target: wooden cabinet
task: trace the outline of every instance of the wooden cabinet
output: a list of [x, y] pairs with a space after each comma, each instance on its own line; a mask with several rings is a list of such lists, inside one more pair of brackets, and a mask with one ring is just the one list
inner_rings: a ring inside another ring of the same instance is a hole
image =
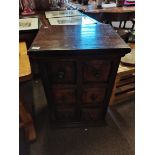
[[[52, 124], [63, 124], [69, 123], [76, 124], [80, 124], [84, 123], [93, 124], [104, 121], [110, 97], [118, 67], [119, 66], [120, 58], [130, 51], [130, 49], [111, 27], [108, 25], [91, 25], [87, 26], [81, 25], [72, 26], [52, 26], [47, 29], [40, 29], [33, 43], [29, 50], [29, 54], [31, 62], [35, 61], [38, 65], [49, 107]], [[40, 47], [36, 50], [35, 47]]]

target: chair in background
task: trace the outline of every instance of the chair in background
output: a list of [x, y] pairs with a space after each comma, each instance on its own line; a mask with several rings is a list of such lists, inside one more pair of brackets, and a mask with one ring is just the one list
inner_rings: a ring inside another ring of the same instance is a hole
[[130, 97], [134, 97], [135, 93], [135, 50], [134, 43], [130, 43], [129, 46], [131, 47], [132, 51], [121, 59], [121, 62], [119, 66], [113, 89], [109, 105], [114, 105], [120, 103], [121, 103], [130, 99], [132, 98]]
[[[19, 107], [19, 113], [20, 123], [19, 127], [25, 129], [26, 138], [30, 141], [32, 141], [36, 139], [36, 133], [35, 128], [34, 126], [32, 117], [29, 111], [27, 110], [25, 105], [22, 99], [21, 91], [20, 93], [19, 91], [20, 96]], [[31, 70], [30, 65], [29, 58], [27, 54], [27, 50], [26, 43], [24, 42], [20, 42], [19, 45], [19, 79], [20, 85], [29, 80], [31, 80]]]
[[101, 18], [103, 23], [108, 24], [110, 24], [125, 41], [128, 42], [128, 40], [130, 36], [132, 31], [134, 31], [134, 27], [135, 23], [134, 19], [135, 17], [135, 13], [134, 11], [122, 12], [116, 11], [118, 12], [105, 12], [101, 14]]
[[[130, 118], [135, 116], [133, 116], [134, 111], [132, 111], [132, 117], [130, 111], [132, 107], [133, 109], [134, 104], [135, 90], [135, 48], [134, 43], [129, 43], [130, 48], [131, 46], [132, 51], [128, 54], [123, 57], [119, 66], [116, 77], [115, 82], [110, 100], [108, 110], [108, 112], [113, 120], [116, 124], [118, 128], [122, 131], [123, 134], [126, 134], [126, 132], [129, 128], [129, 125], [131, 120]], [[122, 116], [121, 112], [120, 111], [121, 108], [125, 108], [127, 113], [126, 113]], [[129, 121], [127, 124], [127, 120]], [[129, 111], [129, 115], [128, 113]]]

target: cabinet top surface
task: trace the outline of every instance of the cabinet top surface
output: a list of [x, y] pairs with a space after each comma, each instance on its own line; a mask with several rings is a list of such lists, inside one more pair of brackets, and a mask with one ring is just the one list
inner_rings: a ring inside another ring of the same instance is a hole
[[110, 25], [100, 24], [93, 24], [91, 25], [58, 25], [54, 26], [42, 27], [39, 31], [31, 46], [29, 50], [29, 53], [47, 52], [48, 51], [53, 52], [51, 51], [59, 52], [68, 51], [66, 52], [73, 51], [84, 51], [93, 51], [91, 50], [99, 51], [119, 49], [127, 50], [128, 53], [130, 49], [129, 47], [119, 36], [111, 27]]

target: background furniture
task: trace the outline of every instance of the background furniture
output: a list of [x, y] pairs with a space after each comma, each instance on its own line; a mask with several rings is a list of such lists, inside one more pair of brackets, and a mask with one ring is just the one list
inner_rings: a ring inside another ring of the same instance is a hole
[[115, 80], [115, 84], [113, 90], [112, 96], [111, 98], [110, 105], [111, 105], [123, 102], [124, 101], [129, 99], [134, 96], [135, 92], [135, 77], [134, 72], [135, 74], [135, 69], [134, 67], [126, 66], [125, 66], [121, 64], [120, 63], [117, 75]]
[[[134, 20], [135, 14], [134, 12], [129, 11], [127, 12], [106, 12], [102, 13], [101, 18], [102, 19], [104, 23], [112, 25], [113, 27], [122, 38], [127, 42], [128, 42], [129, 38], [129, 37], [131, 33], [134, 29], [134, 24], [135, 24]], [[130, 22], [131, 23], [129, 27], [127, 23], [128, 22]]]
[[[132, 27], [127, 27], [126, 23], [129, 21], [133, 21], [133, 20], [135, 16], [135, 12], [127, 11], [129, 12], [106, 12], [102, 13], [102, 17], [101, 18], [103, 22], [107, 24], [111, 24], [114, 28], [129, 29], [133, 29], [134, 27], [134, 23], [130, 26]], [[115, 27], [112, 22], [117, 22], [119, 23], [118, 27]]]
[[123, 57], [122, 56], [121, 62], [118, 69], [117, 74], [115, 81], [115, 82], [112, 93], [110, 101], [110, 105], [113, 105], [118, 103], [122, 103], [124, 101], [131, 99], [131, 97], [134, 97], [135, 93], [135, 48], [133, 42], [131, 45], [131, 43], [129, 44], [132, 49], [132, 51], [128, 54]]
[[[23, 102], [22, 97], [23, 93], [22, 95], [19, 91], [20, 95], [19, 108], [20, 124], [20, 128], [24, 128], [25, 129], [25, 133], [28, 140], [31, 141], [35, 140], [36, 138], [36, 133], [33, 122], [31, 114], [30, 114], [26, 108], [24, 103]], [[20, 42], [19, 45], [19, 76], [20, 84], [24, 84], [22, 83], [25, 82], [31, 79], [31, 70], [30, 65], [29, 58], [27, 54], [27, 52], [26, 43], [24, 42]], [[25, 95], [27, 94], [23, 94]]]
[[[134, 30], [135, 19], [134, 21], [135, 13], [135, 8], [134, 6], [126, 7], [127, 6], [120, 7], [116, 7], [116, 4], [114, 3], [110, 3], [114, 6], [107, 6], [110, 4], [104, 4], [103, 8], [99, 9], [97, 7], [97, 3], [94, 1], [89, 1], [89, 5], [83, 6], [84, 5], [79, 5], [75, 8], [79, 10], [80, 10], [87, 15], [93, 18], [102, 23], [111, 24], [122, 38], [123, 38], [127, 43], [130, 36], [131, 35], [133, 34], [130, 32]], [[68, 5], [70, 5], [70, 7], [72, 7], [76, 6], [76, 4], [72, 2], [72, 3]], [[129, 23], [130, 25], [132, 26], [128, 27]], [[130, 23], [129, 22], [130, 20]]]

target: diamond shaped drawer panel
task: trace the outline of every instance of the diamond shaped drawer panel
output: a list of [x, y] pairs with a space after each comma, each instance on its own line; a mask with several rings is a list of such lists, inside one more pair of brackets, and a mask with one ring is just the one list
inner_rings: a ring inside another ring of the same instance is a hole
[[109, 74], [110, 70], [111, 67], [110, 62], [101, 60], [91, 60], [93, 61], [88, 61], [83, 63], [83, 81], [86, 82], [106, 82], [108, 79]]
[[81, 111], [81, 120], [86, 121], [91, 121], [102, 120], [103, 118], [103, 110], [100, 108], [83, 108]]
[[74, 62], [60, 61], [58, 62], [54, 62], [48, 63], [47, 68], [50, 82], [55, 83], [75, 83], [76, 79], [75, 64]]
[[75, 89], [67, 88], [56, 88], [52, 90], [52, 97], [54, 102], [56, 106], [66, 107], [68, 106], [75, 105], [76, 99]]
[[105, 88], [84, 88], [83, 91], [82, 101], [83, 105], [97, 105], [95, 104], [99, 105], [102, 104], [105, 96]]

